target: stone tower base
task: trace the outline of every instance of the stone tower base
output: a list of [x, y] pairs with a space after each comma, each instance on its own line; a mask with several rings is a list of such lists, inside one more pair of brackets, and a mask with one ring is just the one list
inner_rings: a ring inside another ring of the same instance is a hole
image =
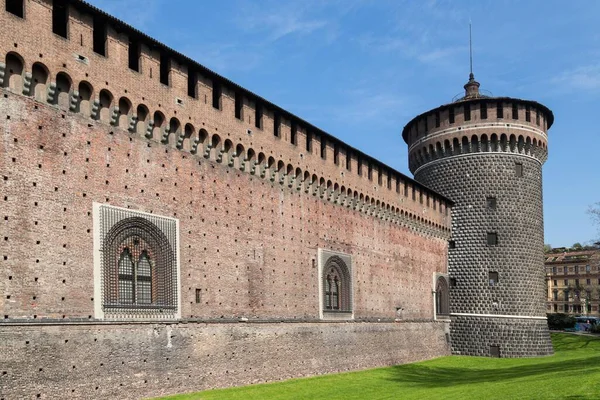
[[452, 353], [458, 355], [487, 356], [493, 356], [505, 358], [545, 356], [553, 354], [553, 350], [546, 319], [501, 318], [493, 317], [459, 316], [452, 315], [450, 329], [452, 340]]

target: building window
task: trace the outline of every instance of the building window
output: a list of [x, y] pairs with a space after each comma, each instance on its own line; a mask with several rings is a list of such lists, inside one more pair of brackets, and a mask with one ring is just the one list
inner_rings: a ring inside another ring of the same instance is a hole
[[591, 272], [591, 268], [590, 265], [586, 265], [585, 268], [586, 272], [589, 272], [587, 273]]
[[170, 57], [166, 54], [161, 54], [160, 57], [159, 79], [160, 83], [161, 83], [168, 86], [170, 85], [170, 71], [171, 67], [170, 62]]
[[456, 248], [456, 244], [455, 240], [449, 240], [448, 243], [448, 248], [451, 249], [452, 249]]
[[140, 72], [140, 62], [141, 48], [140, 43], [130, 38], [129, 42], [128, 51], [128, 67], [136, 72]]
[[201, 289], [196, 289], [195, 292], [195, 302], [196, 304], [200, 304], [201, 302]]
[[516, 177], [523, 177], [523, 164], [521, 163], [515, 163], [515, 171]]
[[514, 103], [512, 105], [512, 118], [516, 120], [517, 118], [518, 120], [518, 104]]
[[487, 103], [481, 103], [480, 106], [480, 118], [482, 119], [486, 119], [488, 118], [487, 111]]
[[213, 108], [221, 110], [222, 87], [219, 81], [213, 80], [212, 100], [212, 104]]
[[339, 146], [336, 144], [334, 144], [334, 163], [335, 165], [339, 165]]
[[578, 287], [579, 287], [580, 283], [579, 284], [579, 279], [575, 279], [575, 286]]
[[579, 273], [579, 267], [577, 264], [574, 268], [574, 272], [577, 273]]
[[470, 121], [471, 119], [471, 107], [469, 103], [465, 104], [464, 105], [464, 120], [466, 121]]
[[555, 280], [557, 279], [553, 280], [553, 286], [557, 286], [557, 280]]
[[362, 176], [362, 159], [359, 157], [357, 157], [357, 175]]
[[557, 268], [556, 267], [552, 267], [552, 273], [555, 274], [557, 273]]
[[65, 0], [53, 0], [52, 13], [52, 29], [54, 33], [64, 38], [68, 38], [68, 22], [69, 18], [68, 13], [68, 6]]
[[24, 1], [22, 0], [6, 0], [5, 5], [5, 10], [10, 13], [11, 13], [16, 16], [22, 18], [24, 18]]
[[564, 279], [564, 286], [568, 286], [569, 282], [569, 280], [568, 279]]
[[553, 299], [554, 301], [558, 301], [558, 290], [554, 290], [553, 293]]
[[243, 118], [242, 114], [243, 108], [243, 95], [239, 92], [235, 92], [234, 97], [235, 95], [234, 115], [236, 119], [242, 120]]
[[326, 140], [322, 135], [320, 138], [320, 155], [322, 159], [326, 159], [326, 148], [327, 148], [326, 144]]
[[99, 55], [106, 56], [106, 50], [107, 30], [106, 21], [102, 17], [98, 16], [93, 16], [93, 51]]
[[435, 296], [436, 294], [436, 316], [449, 316], [449, 288], [447, 280], [444, 276], [439, 276], [436, 281]]
[[95, 243], [97, 249], [95, 259], [95, 274], [100, 277], [100, 284], [94, 297], [97, 302], [97, 318], [121, 318], [170, 319], [179, 317], [178, 270], [177, 248], [178, 238], [178, 220], [94, 203], [94, 222], [100, 228], [96, 230]]
[[539, 127], [540, 123], [540, 118], [539, 111], [536, 110], [536, 125], [538, 125]]
[[526, 105], [525, 112], [526, 122], [531, 122], [531, 115], [530, 106], [528, 105]]
[[312, 133], [307, 131], [306, 136], [306, 151], [310, 153], [312, 152]]
[[452, 124], [455, 122], [455, 118], [454, 107], [449, 107], [449, 123]]
[[440, 113], [441, 112], [437, 111], [435, 113], [435, 127], [438, 128], [440, 127]]
[[501, 102], [497, 103], [497, 118], [501, 119], [502, 117], [503, 119], [503, 106]]
[[498, 241], [497, 234], [496, 232], [488, 232], [487, 235], [487, 245], [490, 246], [494, 246], [498, 245]]
[[346, 169], [349, 171], [351, 171], [351, 163], [352, 155], [349, 149], [346, 149]]
[[489, 272], [489, 285], [492, 286], [496, 286], [499, 281], [499, 276], [498, 272]]
[[378, 181], [378, 185], [382, 186], [383, 180], [382, 168], [380, 167], [377, 168]]
[[591, 279], [587, 278], [586, 281], [586, 285], [591, 285]]
[[486, 199], [486, 204], [488, 209], [493, 210], [495, 210], [497, 205], [497, 202], [496, 197], [492, 196], [488, 196]]
[[328, 313], [352, 313], [351, 259], [349, 255], [339, 253], [335, 253], [325, 250], [319, 249], [319, 263], [321, 268], [322, 294], [322, 314], [325, 318]]
[[368, 164], [368, 179], [371, 180], [372, 180], [372, 166], [370, 162]]

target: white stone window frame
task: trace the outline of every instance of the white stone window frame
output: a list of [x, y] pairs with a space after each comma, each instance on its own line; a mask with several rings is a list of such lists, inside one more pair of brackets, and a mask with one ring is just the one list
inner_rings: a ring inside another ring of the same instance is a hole
[[[145, 212], [111, 205], [102, 203], [93, 202], [93, 253], [94, 275], [94, 319], [101, 320], [115, 321], [122, 320], [158, 321], [181, 320], [181, 284], [180, 253], [180, 227], [179, 220], [175, 218]], [[106, 312], [103, 308], [103, 304], [104, 300], [103, 295], [103, 270], [101, 249], [102, 247], [101, 227], [100, 220], [102, 213], [102, 207], [118, 210], [150, 220], [153, 218], [160, 218], [172, 221], [175, 225], [175, 244], [174, 249], [176, 260], [176, 274], [174, 287], [177, 298], [176, 309], [165, 312], [140, 312], [136, 310], [112, 312]]]
[[[349, 254], [321, 248], [318, 248], [318, 277], [319, 303], [318, 305], [319, 319], [324, 320], [354, 320], [355, 315], [354, 300], [354, 280], [352, 256]], [[349, 285], [350, 291], [349, 295], [350, 311], [348, 312], [327, 312], [324, 308], [324, 291], [323, 272], [327, 262], [332, 256], [339, 256], [346, 265], [350, 279]]]

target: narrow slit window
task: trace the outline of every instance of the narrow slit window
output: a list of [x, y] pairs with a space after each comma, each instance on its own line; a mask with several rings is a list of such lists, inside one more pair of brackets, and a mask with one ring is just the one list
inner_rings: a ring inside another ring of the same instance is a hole
[[347, 149], [346, 152], [346, 169], [349, 171], [351, 171], [351, 163], [352, 155], [350, 151], [350, 150]]
[[378, 178], [378, 185], [382, 185], [383, 178], [382, 174], [382, 170], [381, 167], [379, 167], [377, 172]]
[[196, 289], [195, 292], [195, 302], [196, 304], [200, 304], [201, 302], [201, 289]]
[[435, 127], [438, 128], [440, 127], [440, 115], [439, 111], [436, 111], [435, 114]]
[[222, 88], [220, 83], [215, 80], [213, 80], [212, 100], [212, 104], [213, 108], [221, 110], [221, 100]]
[[498, 240], [497, 233], [495, 232], [488, 232], [487, 235], [487, 245], [490, 246], [494, 246], [498, 245]]
[[93, 51], [99, 55], [106, 56], [106, 52], [107, 30], [106, 21], [98, 16], [94, 16], [93, 23]]
[[503, 107], [502, 103], [498, 102], [496, 107], [497, 109], [497, 118], [501, 119], [502, 117], [503, 119]]
[[489, 274], [489, 285], [491, 286], [495, 286], [498, 284], [499, 280], [499, 276], [498, 272], [492, 271], [490, 271]]
[[362, 159], [359, 157], [357, 157], [357, 175], [362, 176]]
[[187, 81], [188, 85], [187, 86], [188, 96], [193, 98], [197, 98], [198, 75], [196, 70], [190, 69], [188, 71], [188, 77]]
[[241, 93], [237, 92], [235, 94], [235, 118], [242, 120], [243, 118], [242, 114], [243, 106], [243, 97]]
[[526, 112], [525, 117], [526, 115], [526, 120], [527, 122], [531, 122], [531, 113], [530, 106], [528, 105], [526, 105]]
[[54, 0], [52, 10], [52, 28], [54, 33], [64, 38], [68, 38], [68, 6], [65, 0]]
[[22, 0], [6, 0], [5, 6], [5, 10], [10, 13], [18, 17], [23, 18], [24, 18], [24, 1]]
[[170, 82], [169, 78], [170, 72], [170, 61], [169, 56], [165, 54], [161, 54], [160, 59], [160, 83], [169, 86]]
[[536, 123], [539, 127], [540, 123], [540, 116], [538, 111], [536, 109]]
[[334, 161], [335, 165], [339, 165], [339, 148], [337, 144], [335, 144], [334, 147]]
[[371, 180], [372, 180], [372, 166], [370, 162], [368, 165], [368, 179]]
[[470, 104], [464, 104], [464, 120], [466, 121], [470, 121], [471, 119], [471, 108]]
[[513, 103], [512, 106], [512, 118], [516, 120], [517, 118], [518, 120], [518, 105], [515, 103]]
[[487, 107], [487, 103], [481, 103], [480, 106], [480, 118], [482, 119], [486, 119], [488, 118]]
[[390, 189], [391, 189], [392, 183], [391, 177], [389, 173], [387, 175], [387, 188]]
[[306, 151], [310, 153], [312, 152], [312, 133], [307, 131], [306, 136]]
[[128, 64], [129, 68], [137, 72], [141, 71], [140, 70], [140, 62], [141, 48], [140, 43], [133, 39], [130, 39], [129, 43], [128, 52]]
[[326, 139], [323, 137], [321, 137], [320, 144], [320, 154], [322, 159], [326, 159]]
[[452, 124], [455, 122], [455, 118], [454, 107], [450, 107], [449, 110], [449, 123]]
[[255, 127], [261, 129], [262, 129], [262, 123], [263, 111], [262, 106], [260, 103], [256, 102], [255, 111]]
[[280, 131], [281, 127], [281, 120], [280, 116], [276, 113], [274, 113], [273, 123], [274, 125], [273, 129], [273, 133], [275, 137], [280, 137], [281, 133]]
[[521, 163], [515, 163], [515, 173], [517, 177], [523, 177], [523, 164]]
[[291, 126], [291, 135], [290, 140], [293, 145], [297, 145], [297, 129], [298, 131], [297, 123], [294, 121], [292, 121]]

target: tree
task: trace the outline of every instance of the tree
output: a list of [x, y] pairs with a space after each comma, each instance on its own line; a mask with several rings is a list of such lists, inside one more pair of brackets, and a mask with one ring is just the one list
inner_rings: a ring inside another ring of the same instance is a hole
[[549, 244], [544, 244], [544, 252], [547, 253], [551, 252], [552, 250], [552, 246]]
[[599, 237], [598, 238], [597, 243], [600, 243], [600, 202], [597, 202], [588, 208], [588, 213], [592, 219], [594, 223], [598, 228], [598, 233]]
[[573, 243], [572, 248], [574, 250], [582, 250], [583, 248], [583, 246], [578, 242], [574, 244]]

